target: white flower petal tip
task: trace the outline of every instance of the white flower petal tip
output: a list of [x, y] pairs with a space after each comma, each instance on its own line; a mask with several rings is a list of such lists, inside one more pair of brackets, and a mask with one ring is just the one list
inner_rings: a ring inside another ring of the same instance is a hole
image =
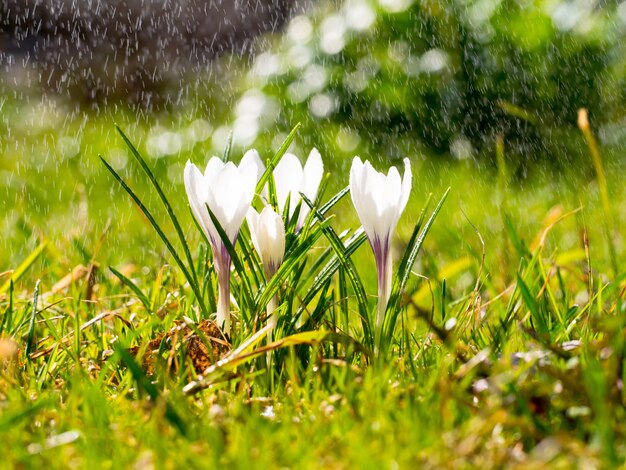
[[248, 151], [238, 166], [231, 162], [223, 162], [219, 157], [212, 157], [209, 161], [203, 175], [193, 163], [188, 161], [185, 167], [184, 176], [185, 186], [192, 211], [195, 217], [209, 239], [212, 245], [217, 246], [221, 244], [219, 235], [211, 220], [207, 206], [217, 219], [227, 235], [230, 241], [234, 244], [242, 222], [252, 201], [257, 183], [263, 170], [263, 165], [256, 151]]
[[401, 180], [399, 173], [395, 167], [391, 168], [386, 175], [375, 170], [369, 161], [362, 162], [357, 155], [353, 160], [350, 172], [350, 191], [352, 200], [360, 220], [370, 240], [388, 241], [393, 234], [400, 216], [404, 210], [410, 196], [412, 176], [409, 158], [404, 158], [404, 174]]
[[[276, 166], [273, 173], [276, 189], [276, 193], [280, 212], [283, 213], [287, 209], [289, 217], [293, 216], [298, 205], [301, 204], [297, 223], [297, 229], [301, 228], [310, 210], [306, 203], [301, 203], [301, 192], [311, 201], [314, 201], [317, 197], [320, 184], [323, 177], [324, 169], [323, 163], [321, 155], [317, 149], [313, 148], [310, 152], [304, 167], [296, 155], [287, 152], [281, 159]], [[289, 198], [289, 208], [284, 208]]]
[[254, 149], [250, 149], [243, 156], [239, 166], [240, 168], [256, 173], [256, 179], [258, 183], [265, 169], [265, 166], [262, 161], [258, 152]]

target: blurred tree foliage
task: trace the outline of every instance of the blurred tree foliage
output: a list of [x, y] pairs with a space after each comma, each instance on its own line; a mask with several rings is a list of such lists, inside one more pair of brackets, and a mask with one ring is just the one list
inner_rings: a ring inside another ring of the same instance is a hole
[[[562, 167], [571, 164], [585, 149], [576, 126], [577, 108], [587, 107], [604, 144], [619, 147], [626, 141], [626, 3], [600, 2], [593, 0], [428, 0], [417, 2], [406, 0], [351, 0], [335, 5], [324, 4], [314, 15], [295, 17], [274, 49], [258, 56], [244, 85], [247, 95], [260, 92], [271, 105], [272, 120], [283, 132], [299, 120], [305, 128], [316, 129], [314, 143], [328, 153], [380, 155], [392, 159], [417, 153], [465, 158], [492, 154], [496, 135], [504, 136], [508, 158], [518, 158], [521, 167], [531, 160], [557, 161]], [[246, 122], [248, 110], [238, 107], [234, 129], [237, 137], [237, 119]]]

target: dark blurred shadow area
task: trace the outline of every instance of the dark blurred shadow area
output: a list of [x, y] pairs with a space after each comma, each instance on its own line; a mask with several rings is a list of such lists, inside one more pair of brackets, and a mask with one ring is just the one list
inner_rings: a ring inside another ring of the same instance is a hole
[[249, 53], [254, 51], [255, 38], [264, 33], [277, 31], [293, 13], [304, 9], [311, 0], [132, 0], [112, 1], [90, 0], [3, 0], [0, 4], [0, 92], [36, 87], [62, 95], [85, 104], [105, 104], [119, 101], [151, 107], [171, 104], [180, 101], [190, 78], [209, 73], [212, 61], [224, 52]]

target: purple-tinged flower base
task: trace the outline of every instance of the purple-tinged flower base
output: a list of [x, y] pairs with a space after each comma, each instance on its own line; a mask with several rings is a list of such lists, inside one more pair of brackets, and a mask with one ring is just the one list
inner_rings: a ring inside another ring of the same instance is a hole
[[378, 298], [376, 324], [376, 330], [379, 331], [382, 329], [387, 305], [391, 291], [392, 271], [392, 261], [390, 251], [390, 237], [388, 233], [382, 240], [376, 235], [371, 238], [367, 236], [375, 257], [378, 277]]
[[230, 334], [230, 270], [228, 269], [218, 273], [218, 301], [216, 321], [226, 336]]
[[[230, 335], [230, 277], [232, 260], [225, 245], [220, 240], [216, 242], [213, 237], [210, 237], [210, 244], [213, 253], [215, 269], [218, 276], [218, 300], [216, 320], [217, 324], [222, 330], [225, 335]], [[233, 241], [233, 245], [236, 243], [237, 235]]]

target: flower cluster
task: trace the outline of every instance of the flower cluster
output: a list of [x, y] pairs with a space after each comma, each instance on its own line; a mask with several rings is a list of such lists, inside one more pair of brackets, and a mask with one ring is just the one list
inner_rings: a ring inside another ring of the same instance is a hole
[[[286, 153], [272, 171], [278, 212], [268, 202], [268, 188], [264, 187], [261, 194], [265, 206], [259, 214], [252, 205], [257, 185], [266, 168], [255, 150], [248, 150], [237, 167], [232, 161], [226, 163], [216, 156], [210, 159], [203, 174], [192, 162], [187, 162], [184, 174], [185, 187], [193, 215], [209, 240], [218, 277], [218, 297], [217, 322], [226, 335], [230, 333], [230, 278], [231, 258], [220, 232], [224, 234], [233, 247], [236, 243], [243, 220], [247, 220], [253, 245], [262, 262], [266, 279], [271, 279], [282, 263], [286, 246], [285, 223], [295, 219], [296, 232], [301, 229], [310, 211], [309, 207], [301, 201], [303, 193], [310, 201], [316, 200], [324, 169], [320, 153], [313, 148], [304, 166], [294, 154]], [[411, 188], [411, 169], [409, 159], [404, 160], [405, 168], [403, 178], [393, 166], [387, 174], [376, 171], [367, 160], [364, 164], [359, 157], [354, 157], [350, 173], [350, 190], [353, 203], [375, 256], [378, 275], [378, 307], [376, 321], [377, 330], [381, 329], [391, 290], [392, 268], [390, 245], [399, 218], [407, 203]], [[269, 311], [269, 321], [273, 328], [276, 323], [275, 313]], [[216, 228], [215, 220], [223, 230]]]
[[[300, 204], [301, 192], [311, 199], [315, 199], [323, 174], [323, 164], [319, 152], [313, 148], [304, 167], [293, 153], [284, 155], [273, 172], [280, 215], [268, 204], [259, 214], [252, 206], [256, 185], [266, 169], [256, 150], [248, 150], [237, 167], [233, 162], [224, 163], [219, 157], [211, 157], [203, 174], [195, 165], [188, 161], [185, 168], [184, 177], [186, 191], [193, 214], [209, 241], [213, 254], [218, 280], [218, 299], [217, 322], [226, 335], [230, 333], [230, 279], [231, 257], [213, 221], [217, 220], [231, 245], [235, 245], [243, 220], [247, 219], [254, 247], [261, 258], [267, 278], [271, 278], [282, 262], [285, 249], [285, 228], [281, 214], [286, 212], [289, 219], [294, 216], [296, 208], [300, 206], [296, 228], [301, 227], [310, 210]], [[267, 188], [263, 192], [267, 197]], [[289, 199], [289, 208], [285, 207]]]

